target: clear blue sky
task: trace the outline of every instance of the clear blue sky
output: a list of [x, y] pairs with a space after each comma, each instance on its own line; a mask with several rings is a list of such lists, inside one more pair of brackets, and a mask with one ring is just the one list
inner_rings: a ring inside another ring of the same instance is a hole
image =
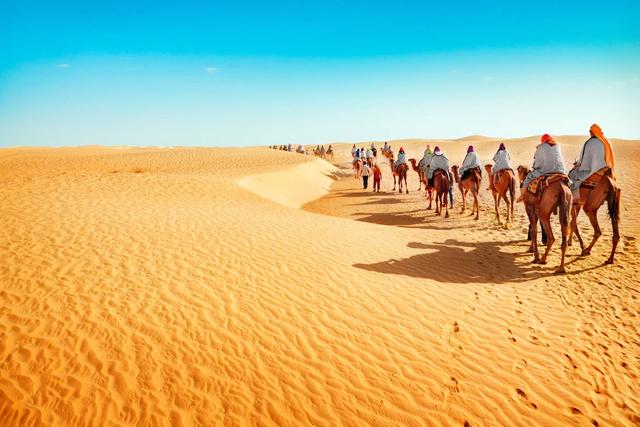
[[472, 134], [519, 136], [549, 132], [553, 134], [585, 134], [591, 122], [598, 122], [609, 136], [640, 139], [640, 1], [511, 1], [405, 2], [401, 1], [183, 2], [144, 1], [132, 2], [44, 2], [0, 0], [0, 146], [29, 145], [257, 145], [286, 142], [314, 144], [334, 141], [420, 137], [456, 137]]

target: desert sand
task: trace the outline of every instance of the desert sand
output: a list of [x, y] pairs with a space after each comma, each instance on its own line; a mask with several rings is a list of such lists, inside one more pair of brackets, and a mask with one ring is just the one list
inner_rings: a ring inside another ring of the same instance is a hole
[[[605, 206], [599, 212], [604, 234], [590, 257], [580, 258], [577, 244], [570, 248], [566, 275], [553, 275], [560, 247], [556, 243], [547, 266], [530, 265], [523, 207], [518, 204], [513, 228], [498, 226], [484, 176], [479, 222], [459, 213], [459, 192], [450, 219], [435, 217], [418, 188], [416, 173], [409, 173], [409, 195], [391, 192], [389, 168], [383, 165], [382, 193], [365, 192], [349, 172], [350, 144], [335, 144], [335, 165], [303, 155], [261, 148], [16, 148], [0, 150], [0, 425], [640, 425], [640, 290], [637, 234], [640, 230], [640, 141], [613, 140], [622, 199], [621, 241], [615, 265], [604, 266], [612, 239]], [[390, 142], [396, 150], [403, 144], [410, 157], [420, 158], [426, 143], [441, 145], [452, 162], [460, 164], [468, 144], [474, 144], [485, 164], [503, 140], [516, 163], [530, 164], [538, 137], [507, 140], [470, 136], [459, 140], [407, 140]], [[585, 136], [558, 137], [568, 162], [575, 157]], [[592, 237], [587, 219], [580, 216], [585, 237]]]

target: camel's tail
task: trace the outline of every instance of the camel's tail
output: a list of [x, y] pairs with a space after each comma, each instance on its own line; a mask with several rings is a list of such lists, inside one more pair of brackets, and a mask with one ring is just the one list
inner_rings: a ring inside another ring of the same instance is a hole
[[609, 217], [613, 220], [619, 221], [620, 217], [620, 202], [621, 190], [611, 178], [607, 177], [606, 179], [608, 179], [610, 188], [607, 195], [607, 201]]
[[515, 194], [516, 188], [515, 190], [516, 182], [515, 176], [511, 176], [511, 178], [509, 182], [509, 188], [508, 188], [511, 200], [515, 200]]
[[558, 204], [559, 212], [559, 219], [562, 231], [563, 237], [568, 236], [570, 232], [570, 228], [572, 200], [572, 195], [571, 191], [568, 187], [563, 185], [563, 190], [564, 190], [561, 194], [560, 199]]

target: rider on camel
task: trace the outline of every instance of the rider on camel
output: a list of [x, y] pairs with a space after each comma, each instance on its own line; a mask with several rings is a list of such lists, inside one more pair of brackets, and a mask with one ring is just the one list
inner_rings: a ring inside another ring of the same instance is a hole
[[423, 157], [418, 164], [418, 168], [426, 175], [428, 170], [428, 168], [431, 158], [433, 154], [432, 150], [430, 149], [430, 145], [427, 145], [427, 146], [424, 152]]
[[520, 196], [516, 202], [524, 202], [524, 195], [527, 187], [534, 179], [544, 175], [556, 173], [565, 173], [564, 161], [563, 156], [558, 143], [548, 133], [541, 136], [541, 143], [536, 148], [534, 159], [533, 167], [522, 184]]
[[493, 158], [494, 165], [493, 166], [491, 175], [489, 176], [490, 182], [490, 186], [493, 187], [493, 183], [497, 177], [497, 173], [502, 170], [512, 169], [510, 162], [510, 156], [508, 152], [504, 143], [501, 143], [498, 150]]
[[394, 161], [393, 166], [393, 172], [396, 173], [396, 171], [399, 165], [404, 164], [402, 163], [406, 164], [407, 160], [407, 156], [405, 152], [403, 147], [401, 147], [398, 154], [398, 158]]
[[584, 143], [579, 159], [576, 162], [574, 168], [570, 171], [569, 176], [572, 181], [571, 187], [575, 200], [579, 200], [579, 189], [583, 182], [593, 174], [603, 169], [610, 169], [612, 172], [614, 165], [614, 157], [610, 142], [604, 135], [602, 130], [597, 124], [593, 124], [590, 129], [591, 138]]
[[466, 174], [475, 168], [481, 168], [480, 162], [476, 153], [473, 146], [471, 144], [468, 148], [467, 153], [463, 162], [460, 168], [460, 179], [463, 180], [466, 178]]

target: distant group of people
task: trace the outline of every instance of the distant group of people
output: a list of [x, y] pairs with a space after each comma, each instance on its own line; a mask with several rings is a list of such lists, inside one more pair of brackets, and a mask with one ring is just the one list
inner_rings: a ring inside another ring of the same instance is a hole
[[[269, 148], [283, 151], [293, 152], [293, 145], [291, 144], [283, 144], [279, 145], [273, 145], [269, 146]], [[298, 149], [295, 151], [300, 152], [299, 149], [303, 146], [299, 145], [298, 144]], [[303, 148], [303, 152], [304, 154], [304, 150]]]
[[354, 143], [351, 150], [352, 157], [354, 162], [360, 160], [364, 163], [368, 164], [370, 168], [373, 166], [377, 157], [377, 150], [375, 146], [375, 143], [371, 143], [370, 148], [365, 149], [365, 147], [358, 148]]
[[[582, 183], [593, 174], [603, 169], [612, 169], [614, 163], [611, 145], [598, 125], [594, 124], [590, 129], [590, 139], [585, 142], [577, 159], [568, 175], [571, 181], [571, 188], [575, 199], [579, 198], [579, 189]], [[545, 133], [541, 138], [541, 143], [537, 146], [533, 161], [533, 167], [520, 187], [525, 189], [535, 178], [549, 174], [558, 173], [566, 174], [565, 162], [559, 145], [551, 135]], [[453, 181], [449, 161], [440, 147], [436, 146], [433, 151], [428, 144], [418, 165], [428, 179], [428, 184], [433, 187], [433, 175], [436, 170], [440, 169], [448, 173], [451, 182]], [[367, 188], [369, 175], [374, 175], [374, 191], [379, 191], [379, 180], [376, 187], [376, 177], [381, 178], [381, 172], [379, 167], [374, 167], [369, 160], [374, 158], [375, 145], [372, 143], [370, 148], [358, 147], [354, 144], [352, 148], [352, 155], [355, 161], [362, 160], [367, 167], [362, 170], [364, 188]], [[489, 179], [491, 185], [500, 171], [512, 168], [510, 155], [504, 143], [500, 144], [492, 159], [493, 165]], [[474, 146], [470, 145], [460, 168], [460, 179], [464, 180], [469, 172], [476, 168], [481, 169], [481, 163]], [[400, 164], [407, 163], [407, 154], [402, 146], [392, 166], [395, 170]], [[386, 141], [382, 149], [382, 153], [393, 153], [391, 146]], [[450, 201], [453, 206], [453, 191], [450, 190]], [[518, 201], [522, 201], [522, 195]]]

